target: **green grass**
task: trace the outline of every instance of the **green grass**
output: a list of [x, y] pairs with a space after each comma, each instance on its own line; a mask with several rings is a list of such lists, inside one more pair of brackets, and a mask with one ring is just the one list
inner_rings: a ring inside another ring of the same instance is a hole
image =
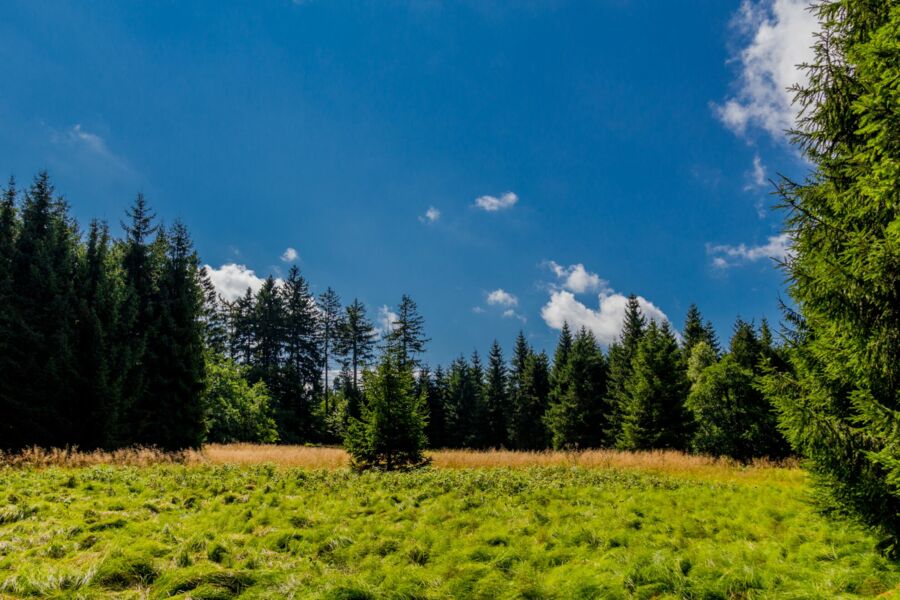
[[390, 474], [276, 468], [162, 465], [150, 467], [0, 468], [0, 596], [27, 597], [333, 598], [795, 598], [873, 597], [900, 584], [900, 569], [874, 551], [875, 540], [856, 526], [820, 517], [808, 502], [806, 486], [795, 479], [761, 478], [747, 482], [711, 481], [629, 471], [571, 468], [429, 470]]

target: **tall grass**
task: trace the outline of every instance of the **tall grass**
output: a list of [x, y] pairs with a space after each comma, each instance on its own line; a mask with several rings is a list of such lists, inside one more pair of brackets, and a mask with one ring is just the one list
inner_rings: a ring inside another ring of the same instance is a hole
[[[777, 462], [758, 460], [750, 464], [743, 464], [729, 459], [692, 455], [670, 450], [631, 452], [613, 450], [555, 451], [462, 450], [447, 449], [427, 452], [433, 469], [488, 469], [501, 468], [524, 469], [535, 467], [577, 467], [589, 469], [629, 470], [722, 481], [755, 481], [771, 479], [799, 484], [806, 478], [796, 461]], [[348, 454], [341, 448], [282, 445], [242, 444], [210, 444], [201, 449], [174, 453], [167, 453], [151, 448], [135, 448], [112, 451], [81, 452], [76, 449], [50, 449], [32, 448], [18, 454], [0, 454], [0, 466], [45, 468], [50, 466], [77, 468], [99, 465], [111, 465], [143, 467], [161, 464], [214, 465], [236, 465], [247, 466], [269, 464], [284, 468], [300, 468], [329, 470], [347, 468], [350, 463]]]

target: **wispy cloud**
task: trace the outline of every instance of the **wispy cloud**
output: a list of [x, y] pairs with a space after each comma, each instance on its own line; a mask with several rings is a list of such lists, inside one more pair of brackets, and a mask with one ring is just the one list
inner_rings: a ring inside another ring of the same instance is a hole
[[717, 268], [722, 269], [738, 266], [751, 262], [756, 262], [762, 259], [773, 259], [779, 261], [783, 261], [789, 258], [791, 250], [791, 239], [787, 233], [775, 236], [770, 236], [765, 244], [750, 246], [743, 243], [736, 245], [717, 245], [707, 244], [707, 254], [712, 257], [712, 265]]
[[523, 324], [527, 322], [527, 318], [523, 315], [510, 308], [506, 310], [502, 313], [503, 318], [513, 318], [518, 320], [523, 323]]
[[292, 248], [293, 247], [288, 247], [283, 253], [280, 257], [282, 261], [287, 263], [296, 261], [298, 259], [299, 255], [296, 249]]
[[489, 212], [496, 212], [501, 210], [510, 208], [516, 204], [519, 199], [517, 195], [511, 191], [501, 194], [499, 197], [488, 195], [481, 196], [475, 199], [475, 206], [480, 209]]
[[758, 127], [776, 139], [783, 140], [785, 131], [793, 126], [798, 111], [792, 104], [793, 97], [789, 87], [807, 82], [806, 72], [797, 66], [810, 62], [814, 56], [811, 48], [818, 25], [816, 18], [808, 9], [809, 0], [744, 0], [733, 21], [734, 29], [746, 44], [735, 58], [741, 68], [735, 94], [720, 105], [714, 105], [717, 115], [726, 126], [738, 135], [745, 135], [750, 127]]
[[439, 220], [441, 216], [441, 211], [432, 206], [427, 209], [423, 215], [419, 216], [419, 221], [425, 223], [433, 223]]
[[48, 127], [50, 142], [58, 147], [66, 149], [67, 153], [67, 162], [73, 162], [78, 164], [80, 168], [90, 168], [95, 169], [102, 168], [104, 172], [109, 173], [113, 172], [119, 175], [134, 175], [134, 170], [127, 160], [112, 151], [102, 136], [86, 129], [79, 122], [67, 129], [61, 131]]

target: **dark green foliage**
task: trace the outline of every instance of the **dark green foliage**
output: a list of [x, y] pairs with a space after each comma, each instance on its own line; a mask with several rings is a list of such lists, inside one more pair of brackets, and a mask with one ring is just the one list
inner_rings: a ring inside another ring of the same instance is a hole
[[415, 384], [411, 368], [400, 365], [393, 353], [386, 353], [381, 363], [375, 370], [364, 373], [364, 385], [367, 401], [359, 419], [351, 418], [345, 442], [345, 446], [352, 457], [354, 466], [358, 468], [383, 468], [387, 470], [419, 465], [424, 462], [423, 452], [426, 442], [424, 431], [425, 424], [422, 414], [424, 410], [421, 399], [414, 395]]
[[549, 404], [550, 386], [550, 370], [549, 359], [544, 352], [539, 353], [529, 352], [526, 357], [516, 390], [516, 400], [510, 424], [510, 439], [512, 447], [517, 449], [534, 450], [547, 448], [550, 441], [544, 418]]
[[340, 298], [332, 288], [328, 287], [319, 297], [319, 316], [318, 320], [321, 340], [321, 358], [324, 383], [324, 408], [327, 415], [329, 411], [329, 372], [332, 360], [340, 343], [339, 339], [343, 328], [342, 321], [342, 310]]
[[492, 345], [489, 353], [487, 374], [484, 389], [484, 442], [486, 446], [492, 448], [509, 447], [509, 431], [510, 409], [507, 370], [499, 343], [495, 340]]
[[448, 408], [449, 434], [449, 444], [458, 447], [478, 447], [481, 441], [481, 430], [482, 424], [480, 420], [483, 382], [480, 364], [475, 369], [461, 356], [451, 363], [448, 373], [446, 404]]
[[644, 334], [646, 326], [646, 320], [641, 311], [637, 297], [633, 294], [628, 298], [623, 326], [619, 339], [610, 346], [608, 354], [609, 373], [607, 391], [607, 404], [610, 408], [607, 430], [605, 434], [606, 439], [613, 440], [618, 439], [621, 435], [625, 408], [630, 404], [630, 395], [626, 387], [626, 383], [632, 372], [632, 363], [635, 357], [638, 345]]
[[448, 425], [447, 403], [448, 387], [447, 377], [441, 366], [437, 366], [432, 377], [426, 369], [419, 379], [419, 385], [420, 393], [424, 394], [427, 418], [425, 431], [429, 447], [434, 448], [443, 448], [450, 444]]
[[900, 8], [895, 0], [876, 2], [821, 1], [815, 8], [823, 33], [815, 46], [815, 57], [808, 69], [809, 83], [797, 91], [797, 100], [803, 111], [794, 140], [817, 168], [804, 182], [781, 181], [780, 192], [787, 212], [786, 227], [793, 242], [793, 255], [786, 263], [790, 294], [800, 314], [788, 314], [794, 326], [789, 354], [792, 371], [770, 376], [765, 387], [780, 409], [782, 426], [795, 449], [808, 457], [821, 489], [831, 501], [890, 536], [895, 549], [900, 547], [900, 354], [900, 90]]
[[582, 328], [572, 343], [564, 366], [556, 375], [550, 405], [545, 420], [552, 437], [552, 445], [556, 448], [584, 448], [597, 447], [607, 444], [604, 434], [609, 428], [608, 418], [609, 412], [604, 400], [607, 386], [607, 374], [605, 361], [592, 333]]
[[207, 442], [220, 443], [242, 442], [271, 443], [278, 441], [278, 436], [271, 399], [264, 383], [260, 381], [252, 385], [248, 384], [247, 373], [248, 367], [239, 365], [232, 360], [220, 355], [211, 355], [207, 363], [207, 372], [206, 385], [203, 395], [203, 402]]
[[71, 443], [83, 449], [112, 447], [116, 441], [111, 434], [120, 423], [122, 384], [121, 348], [116, 337], [119, 327], [119, 314], [123, 291], [106, 225], [95, 221], [90, 226], [86, 249], [80, 261], [78, 274], [77, 353], [79, 375], [75, 399], [77, 424], [74, 428]]
[[[699, 453], [719, 456], [724, 455], [745, 461], [757, 457], [781, 458], [786, 454], [786, 443], [777, 429], [777, 421], [774, 409], [758, 389], [755, 372], [742, 366], [733, 355], [726, 355], [722, 360], [707, 367], [693, 384], [686, 405], [693, 415], [695, 429], [691, 444], [692, 449]], [[702, 347], [695, 346], [695, 351]]]
[[[282, 428], [293, 432], [287, 439], [298, 441], [313, 439], [319, 429], [315, 420], [313, 408], [321, 386], [320, 368], [321, 362], [319, 339], [319, 322], [315, 300], [309, 291], [307, 282], [300, 274], [296, 266], [292, 267], [280, 290], [284, 313], [283, 318], [282, 359], [278, 392], [284, 417], [289, 422]], [[328, 345], [323, 343], [322, 351], [327, 351]], [[330, 331], [328, 335], [333, 337], [334, 333]]]
[[717, 336], [709, 320], [704, 324], [701, 313], [695, 304], [691, 304], [689, 308], [686, 316], [682, 334], [682, 346], [685, 359], [689, 358], [695, 345], [701, 342], [705, 342], [717, 354], [719, 350]]
[[152, 332], [147, 344], [147, 393], [137, 404], [135, 414], [139, 417], [133, 421], [135, 439], [138, 443], [157, 446], [170, 450], [197, 447], [202, 443], [204, 432], [202, 399], [205, 375], [203, 311], [204, 297], [199, 278], [199, 262], [186, 229], [181, 223], [176, 222], [170, 235], [164, 237], [165, 248], [158, 288], [156, 318]]
[[45, 172], [38, 175], [25, 195], [21, 213], [21, 225], [14, 244], [10, 269], [12, 294], [10, 299], [5, 366], [9, 369], [1, 375], [5, 381], [5, 401], [10, 419], [6, 424], [8, 434], [0, 443], [7, 448], [20, 448], [26, 445], [63, 446], [69, 441], [69, 428], [74, 411], [72, 382], [76, 380], [77, 370], [75, 351], [77, 298], [75, 284], [78, 265], [76, 228], [68, 216], [68, 206], [56, 197], [48, 176]]
[[[17, 211], [17, 192], [14, 179], [10, 178], [8, 186], [4, 191], [0, 205], [0, 373], [11, 373], [15, 366], [11, 352], [11, 345], [14, 325], [16, 320], [13, 301], [14, 290], [12, 270], [16, 244], [20, 226]], [[10, 377], [0, 377], [0, 440], [13, 440], [12, 428], [16, 424], [18, 408], [15, 398], [16, 391]], [[12, 442], [0, 442], [0, 448], [13, 446]]]
[[625, 383], [626, 401], [622, 406], [622, 428], [616, 444], [621, 448], [631, 450], [660, 449], [664, 448], [683, 449], [687, 447], [690, 433], [690, 421], [684, 403], [688, 390], [688, 383], [683, 360], [675, 337], [667, 323], [660, 326], [652, 321], [638, 343], [635, 353], [631, 373]]

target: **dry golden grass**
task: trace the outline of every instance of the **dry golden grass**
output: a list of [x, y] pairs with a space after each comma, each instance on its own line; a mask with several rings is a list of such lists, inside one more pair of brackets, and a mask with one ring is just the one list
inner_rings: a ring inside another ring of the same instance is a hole
[[[674, 451], [628, 452], [602, 449], [579, 451], [543, 451], [531, 452], [496, 450], [483, 451], [467, 450], [441, 450], [428, 452], [433, 467], [447, 469], [500, 468], [522, 468], [555, 466], [606, 469], [633, 470], [695, 478], [731, 481], [756, 481], [773, 479], [785, 482], [802, 482], [805, 476], [794, 461], [783, 462], [757, 461], [747, 466], [728, 459], [692, 455]], [[349, 457], [342, 448], [251, 444], [210, 444], [197, 451], [171, 453], [145, 448], [124, 449], [111, 452], [82, 452], [72, 449], [30, 449], [15, 455], [0, 455], [0, 465], [42, 467], [56, 466], [80, 467], [104, 464], [140, 466], [175, 463], [192, 464], [223, 464], [246, 465], [271, 464], [283, 467], [298, 467], [316, 469], [337, 469], [349, 466]]]
[[292, 445], [268, 445], [239, 443], [237, 444], [211, 444], [203, 447], [201, 451], [192, 454], [192, 461], [216, 464], [229, 464], [248, 465], [268, 463], [288, 467], [301, 467], [317, 469], [333, 469], [349, 466], [349, 457], [344, 449], [332, 447], [315, 447]]

